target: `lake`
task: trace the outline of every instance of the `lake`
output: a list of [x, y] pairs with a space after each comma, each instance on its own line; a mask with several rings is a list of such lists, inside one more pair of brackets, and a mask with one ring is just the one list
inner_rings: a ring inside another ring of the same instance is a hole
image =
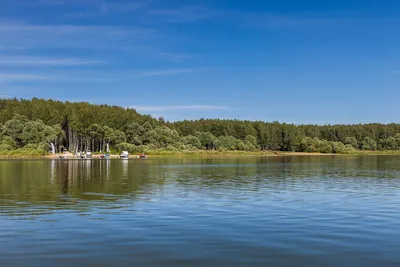
[[151, 158], [147, 160], [94, 160], [90, 161], [66, 160], [0, 160], [0, 266], [56, 266], [60, 267], [119, 266], [219, 266], [352, 266], [400, 266], [400, 156], [302, 156], [296, 157], [181, 158]]

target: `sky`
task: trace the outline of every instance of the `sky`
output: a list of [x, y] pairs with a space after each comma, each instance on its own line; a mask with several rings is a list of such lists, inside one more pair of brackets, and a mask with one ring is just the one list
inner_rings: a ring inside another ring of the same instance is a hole
[[97, 104], [108, 104], [134, 108], [140, 112], [173, 121], [186, 119], [215, 118], [273, 121], [301, 124], [342, 124], [376, 122], [385, 123], [400, 122], [399, 88], [400, 80], [400, 1], [368, 0], [339, 0], [333, 1], [311, 0], [285, 0], [277, 1], [255, 0], [67, 0], [0, 0], [0, 98], [39, 98], [75, 101], [86, 101]]

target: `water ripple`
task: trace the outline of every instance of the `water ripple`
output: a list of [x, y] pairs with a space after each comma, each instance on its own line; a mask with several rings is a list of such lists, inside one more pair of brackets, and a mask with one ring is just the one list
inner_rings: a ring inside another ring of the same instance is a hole
[[0, 266], [181, 266], [400, 266], [398, 247], [400, 236], [400, 157], [350, 157], [307, 157], [183, 159], [154, 159], [142, 162], [134, 161], [2, 161], [0, 175]]

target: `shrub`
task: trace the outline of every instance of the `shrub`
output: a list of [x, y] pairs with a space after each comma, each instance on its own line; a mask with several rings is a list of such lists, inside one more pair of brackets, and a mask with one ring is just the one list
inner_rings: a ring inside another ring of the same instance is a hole
[[3, 139], [2, 143], [3, 145], [7, 145], [15, 149], [17, 146], [17, 145], [14, 139], [9, 136], [4, 136]]
[[363, 150], [375, 150], [377, 149], [377, 145], [375, 141], [369, 137], [366, 137], [363, 141], [362, 139], [361, 148]]
[[0, 148], [1, 154], [5, 154], [5, 153], [14, 149], [12, 146], [5, 144], [0, 144]]
[[346, 151], [346, 147], [343, 143], [339, 142], [332, 142], [332, 152], [335, 153], [345, 153]]
[[357, 139], [354, 137], [346, 137], [344, 143], [346, 145], [351, 145], [354, 149], [358, 149], [359, 148], [358, 145]]

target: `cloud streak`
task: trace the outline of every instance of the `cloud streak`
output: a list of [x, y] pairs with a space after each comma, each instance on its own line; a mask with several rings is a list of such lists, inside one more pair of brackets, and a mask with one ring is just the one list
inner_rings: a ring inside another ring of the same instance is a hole
[[81, 7], [79, 11], [73, 13], [65, 14], [64, 17], [68, 18], [91, 18], [99, 16], [105, 16], [117, 13], [135, 13], [136, 17], [150, 21], [151, 23], [158, 22], [176, 23], [187, 22], [192, 22], [210, 19], [219, 16], [219, 11], [207, 8], [206, 6], [200, 5], [184, 5], [173, 7], [163, 7], [162, 2], [149, 0], [121, 1], [94, 0], [92, 1], [88, 0], [82, 1], [73, 0], [69, 1], [63, 0], [39, 0], [31, 4], [38, 6], [42, 5], [46, 6], [63, 5], [72, 5]]
[[218, 17], [218, 12], [207, 8], [203, 6], [181, 6], [181, 7], [165, 9], [159, 8], [153, 9], [148, 11], [148, 14], [157, 18], [162, 21], [173, 23], [193, 22], [206, 20]]
[[28, 24], [0, 23], [0, 46], [4, 49], [11, 48], [17, 46], [23, 46], [27, 48], [59, 48], [98, 49], [114, 49], [124, 47], [131, 47], [137, 45], [142, 41], [147, 40], [153, 36], [151, 30], [142, 28], [128, 27], [130, 28], [107, 26], [90, 26], [68, 25], [42, 25]]
[[30, 57], [10, 57], [0, 56], [0, 65], [31, 65], [54, 66], [71, 66], [90, 65], [94, 65], [101, 64], [104, 62], [97, 61], [93, 61], [80, 59], [64, 58], [52, 58]]
[[91, 18], [101, 16], [109, 15], [113, 13], [127, 13], [139, 11], [143, 11], [147, 4], [145, 2], [125, 3], [120, 3], [102, 2], [104, 3], [99, 3], [89, 10], [85, 11], [80, 11], [64, 15], [64, 17], [69, 18]]
[[175, 53], [167, 52], [158, 53], [160, 54], [158, 55], [162, 58], [167, 60], [171, 62], [178, 63], [189, 60], [192, 60], [200, 57], [199, 55], [184, 53]]
[[45, 76], [33, 74], [15, 73], [0, 73], [0, 82], [15, 81], [33, 81], [46, 80], [47, 78]]
[[389, 17], [371, 16], [360, 13], [352, 14], [326, 14], [322, 13], [316, 14], [285, 14], [263, 13], [244, 13], [236, 12], [229, 15], [237, 17], [239, 22], [243, 25], [249, 26], [254, 28], [267, 29], [324, 29], [332, 27], [348, 28], [355, 27], [366, 27], [366, 25], [370, 25], [377, 26], [398, 24], [399, 20], [397, 17]]
[[[56, 71], [49, 70], [37, 72], [8, 72], [0, 73], [0, 82], [10, 82], [8, 83], [27, 81], [36, 81], [44, 83], [80, 83], [84, 82], [93, 83], [103, 83], [127, 80], [132, 80], [151, 77], [179, 75], [195, 71], [195, 69], [166, 69], [162, 70], [135, 71], [117, 71], [105, 73], [101, 71], [90, 71], [84, 70], [85, 71], [74, 70], [69, 71], [61, 70], [54, 70]], [[38, 61], [32, 62], [28, 61], [25, 63], [34, 64], [31, 66], [36, 66], [41, 63]], [[54, 66], [51, 64], [60, 64], [60, 62], [55, 61], [53, 62], [48, 62], [49, 66]], [[61, 64], [68, 64], [71, 62], [67, 61], [65, 62], [61, 62]], [[59, 66], [71, 66], [69, 65], [56, 65]]]
[[181, 69], [171, 69], [161, 70], [149, 71], [139, 72], [133, 75], [136, 77], [145, 77], [164, 76], [177, 75], [181, 74], [188, 73], [195, 71], [195, 69], [185, 68]]

